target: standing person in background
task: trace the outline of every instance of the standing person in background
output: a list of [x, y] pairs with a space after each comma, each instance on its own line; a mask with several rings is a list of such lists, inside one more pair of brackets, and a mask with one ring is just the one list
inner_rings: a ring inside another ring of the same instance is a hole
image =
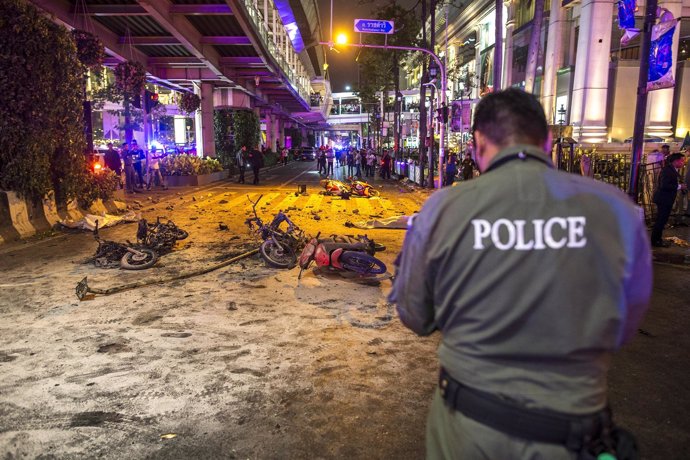
[[452, 186], [454, 182], [457, 171], [457, 164], [456, 155], [452, 154], [448, 159], [445, 170], [445, 177], [443, 185], [446, 186]]
[[248, 160], [250, 165], [251, 165], [254, 177], [253, 180], [253, 185], [259, 185], [259, 175], [260, 169], [263, 163], [262, 153], [256, 148], [251, 150], [248, 156]]
[[326, 174], [327, 176], [331, 175], [331, 177], [334, 173], [334, 168], [335, 154], [332, 148], [329, 148], [326, 152], [326, 157], [327, 165]]
[[123, 143], [121, 146], [121, 150], [120, 155], [124, 164], [125, 180], [125, 187], [127, 193], [135, 193], [136, 173], [133, 164], [133, 159], [127, 143]]
[[349, 177], [353, 176], [354, 172], [354, 165], [355, 163], [354, 154], [352, 150], [348, 150], [347, 153], [346, 157], [347, 169], [347, 176]]
[[319, 174], [323, 174], [326, 175], [327, 173], [326, 156], [326, 152], [328, 148], [324, 145], [323, 144], [319, 150], [317, 159]]
[[288, 164], [288, 152], [289, 154], [287, 147], [283, 147], [280, 151], [281, 159], [284, 166]]
[[[429, 335], [438, 330], [442, 336], [438, 352], [441, 369], [427, 424], [426, 459], [520, 459], [579, 460], [602, 458], [601, 452], [614, 453], [619, 460], [637, 458], [632, 434], [614, 429], [607, 397], [607, 375], [613, 353], [634, 337], [650, 301], [652, 284], [651, 254], [646, 228], [638, 209], [623, 192], [608, 184], [556, 170], [545, 150], [552, 145], [544, 111], [535, 97], [516, 88], [484, 95], [475, 109], [473, 128], [475, 152], [482, 176], [472, 182], [435, 192], [409, 224], [389, 301], [396, 303], [401, 322], [419, 335]], [[633, 452], [628, 457], [623, 453], [625, 440]]]
[[388, 150], [384, 150], [383, 156], [381, 160], [381, 177], [384, 179], [391, 179], [391, 164], [392, 160]]
[[362, 175], [362, 167], [361, 169], [362, 161], [362, 155], [361, 151], [357, 150], [355, 150], [355, 163], [356, 167], [355, 176], [359, 179], [361, 179]]
[[472, 158], [469, 152], [466, 152], [464, 158], [461, 163], [461, 168], [462, 176], [463, 180], [471, 180], [474, 176], [474, 172], [476, 168], [476, 163]]
[[658, 247], [665, 247], [669, 245], [664, 242], [662, 236], [663, 230], [667, 223], [674, 205], [678, 191], [687, 191], [686, 185], [680, 181], [680, 175], [679, 171], [682, 167], [685, 161], [684, 155], [677, 153], [673, 153], [666, 158], [665, 165], [662, 169], [659, 175], [657, 188], [654, 193], [653, 197], [653, 201], [657, 206], [657, 216], [651, 234], [651, 245]]
[[236, 162], [239, 172], [238, 183], [245, 184], [245, 171], [247, 163], [247, 148], [244, 144], [236, 154]]
[[376, 157], [373, 151], [374, 150], [368, 150], [366, 155], [367, 167], [367, 171], [366, 173], [367, 177], [371, 177], [375, 175], [375, 171]]
[[163, 189], [168, 189], [165, 185], [163, 177], [160, 171], [160, 161], [165, 155], [164, 150], [157, 151], [154, 149], [149, 153], [149, 157], [147, 161], [148, 167], [148, 177], [147, 190], [150, 190], [152, 184], [155, 184]]
[[146, 155], [142, 149], [138, 145], [136, 140], [134, 139], [131, 146], [130, 153], [132, 157], [133, 166], [136, 174], [137, 182], [137, 188], [143, 189], [145, 185], [144, 172], [145, 169]]
[[122, 172], [122, 163], [120, 157], [118, 153], [113, 147], [113, 143], [107, 143], [107, 150], [104, 156], [104, 160], [106, 167], [113, 171], [116, 175], [118, 179], [119, 188], [123, 188], [122, 180], [121, 176]]

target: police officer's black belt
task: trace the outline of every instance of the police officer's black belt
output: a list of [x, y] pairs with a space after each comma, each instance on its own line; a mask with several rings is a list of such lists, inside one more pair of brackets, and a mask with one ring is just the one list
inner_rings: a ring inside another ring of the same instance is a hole
[[573, 451], [580, 451], [591, 439], [595, 439], [611, 422], [610, 410], [606, 409], [590, 415], [578, 416], [526, 408], [516, 403], [486, 392], [470, 388], [455, 380], [442, 368], [440, 373], [439, 384], [442, 396], [449, 407], [480, 423], [509, 435], [532, 441], [562, 445]]

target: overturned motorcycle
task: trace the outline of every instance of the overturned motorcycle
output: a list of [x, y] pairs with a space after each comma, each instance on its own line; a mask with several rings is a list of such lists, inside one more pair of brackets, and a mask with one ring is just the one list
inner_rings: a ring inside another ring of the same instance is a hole
[[356, 238], [332, 236], [328, 238], [319, 238], [320, 233], [306, 244], [299, 258], [300, 271], [298, 276], [300, 280], [303, 270], [308, 269], [312, 262], [316, 262], [316, 268], [338, 273], [345, 275], [353, 274], [359, 277], [370, 278], [386, 274], [387, 268], [384, 262], [374, 256], [374, 252], [386, 249], [382, 245], [378, 245], [364, 235]]
[[[263, 240], [260, 247], [260, 253], [267, 265], [277, 268], [293, 268], [297, 261], [296, 251], [298, 251], [304, 243], [305, 239], [303, 231], [280, 210], [269, 224], [264, 223], [257, 213], [256, 206], [264, 195], [260, 195], [254, 203], [247, 195], [247, 199], [252, 203], [252, 210], [254, 217], [246, 219], [245, 223], [251, 231], [255, 232], [256, 235]], [[287, 228], [281, 228], [282, 223], [286, 223]]]
[[87, 259], [84, 263], [94, 263], [95, 267], [106, 268], [120, 268], [128, 270], [142, 270], [152, 267], [157, 261], [161, 253], [169, 252], [177, 240], [183, 239], [188, 236], [187, 232], [180, 229], [171, 221], [166, 224], [162, 224], [159, 219], [155, 224], [148, 224], [145, 219], [141, 219], [138, 224], [137, 237], [137, 243], [126, 242], [122, 243], [101, 239], [99, 232], [99, 222], [96, 220], [96, 227], [93, 233], [98, 244], [95, 255]]
[[335, 179], [328, 178], [320, 180], [320, 184], [324, 189], [324, 194], [329, 195], [340, 196], [344, 199], [349, 199], [350, 196], [373, 197], [378, 197], [381, 193], [371, 185], [364, 181], [357, 181], [350, 178], [345, 182]]

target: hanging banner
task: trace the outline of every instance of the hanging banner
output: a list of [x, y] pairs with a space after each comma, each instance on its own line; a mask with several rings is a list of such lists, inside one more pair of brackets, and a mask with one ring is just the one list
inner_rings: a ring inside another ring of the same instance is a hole
[[618, 18], [619, 28], [625, 32], [621, 38], [621, 45], [625, 45], [640, 34], [640, 30], [635, 27], [635, 13], [637, 9], [636, 0], [618, 0]]
[[673, 78], [674, 58], [672, 49], [673, 47], [673, 38], [677, 22], [676, 18], [659, 23], [652, 28], [652, 39], [649, 57], [649, 65], [647, 91], [651, 91], [666, 88], [673, 87], [675, 83]]
[[457, 100], [452, 102], [452, 108], [450, 128], [451, 132], [461, 132], [470, 128], [471, 120], [471, 100]]
[[494, 47], [492, 46], [488, 49], [481, 51], [480, 57], [479, 95], [483, 96], [493, 91], [493, 77], [494, 55]]

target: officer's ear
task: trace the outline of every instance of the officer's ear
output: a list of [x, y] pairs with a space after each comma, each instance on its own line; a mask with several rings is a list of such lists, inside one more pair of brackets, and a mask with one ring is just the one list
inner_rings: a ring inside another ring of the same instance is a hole
[[543, 148], [546, 153], [549, 154], [552, 152], [553, 146], [553, 135], [550, 129], [547, 132], [547, 137], [544, 145]]

